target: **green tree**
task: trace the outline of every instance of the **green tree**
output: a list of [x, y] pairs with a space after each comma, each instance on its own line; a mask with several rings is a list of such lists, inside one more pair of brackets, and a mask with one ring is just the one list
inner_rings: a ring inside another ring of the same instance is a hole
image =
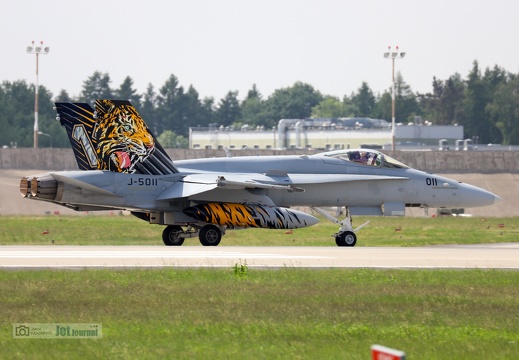
[[340, 101], [338, 98], [331, 96], [325, 96], [325, 98], [318, 104], [312, 108], [311, 118], [337, 118], [349, 116], [347, 108], [344, 102]]
[[[39, 112], [39, 130], [46, 135], [39, 135], [39, 147], [69, 148], [71, 146], [67, 134], [65, 130], [56, 119], [57, 115], [56, 111], [54, 109], [54, 103], [52, 100], [53, 96], [51, 92], [40, 85], [39, 92], [39, 104], [38, 108]], [[34, 86], [30, 89], [33, 90]]]
[[373, 114], [373, 118], [384, 119], [390, 122], [392, 121], [392, 100], [391, 93], [386, 90], [383, 94], [378, 96], [376, 102]]
[[133, 81], [128, 75], [122, 83], [119, 88], [114, 91], [114, 96], [118, 99], [125, 100], [129, 100], [136, 108], [140, 108], [142, 95], [137, 94], [137, 91], [133, 87]]
[[[419, 104], [409, 85], [405, 83], [399, 71], [395, 80], [395, 123], [404, 123], [414, 120], [414, 116], [421, 115], [421, 109]], [[377, 100], [374, 112], [374, 117], [381, 119], [384, 119], [390, 122], [392, 121], [392, 101], [391, 92], [385, 91]]]
[[352, 102], [358, 110], [355, 116], [364, 117], [371, 117], [375, 108], [375, 104], [376, 100], [374, 95], [372, 91], [366, 82], [363, 82], [361, 86], [358, 90], [356, 94], [353, 94], [351, 98]]
[[74, 101], [71, 96], [70, 96], [66, 90], [62, 89], [59, 94], [54, 100], [56, 101], [54, 102], [72, 102]]
[[182, 118], [186, 121], [182, 125], [179, 135], [188, 136], [190, 126], [191, 127], [204, 126], [208, 126], [208, 122], [212, 119], [207, 116], [206, 109], [203, 107], [199, 97], [199, 93], [191, 84], [187, 91], [181, 98], [181, 106], [180, 110], [182, 114]]
[[490, 100], [490, 95], [485, 83], [482, 78], [480, 69], [477, 61], [474, 61], [473, 66], [468, 76], [466, 94], [464, 105], [464, 119], [463, 123], [466, 137], [471, 138], [477, 137], [480, 143], [493, 143], [493, 136], [499, 130], [491, 124], [489, 116], [486, 114], [485, 109]]
[[141, 116], [154, 134], [159, 134], [160, 127], [159, 124], [157, 112], [157, 95], [155, 92], [153, 85], [150, 82], [147, 87], [146, 91], [143, 96], [144, 99], [140, 107], [139, 112]]
[[265, 111], [265, 102], [262, 98], [262, 96], [254, 83], [252, 89], [248, 91], [247, 96], [241, 104], [241, 116], [243, 123], [256, 126], [260, 125], [265, 125], [267, 117], [268, 116]]
[[180, 111], [179, 112], [181, 99], [184, 93], [184, 88], [180, 85], [177, 77], [172, 74], [160, 89], [157, 98], [157, 113], [159, 120], [157, 123], [157, 133], [161, 133], [165, 130], [171, 130], [177, 133], [181, 133], [179, 131], [182, 127], [182, 123], [186, 121]]
[[200, 110], [200, 123], [194, 125], [206, 126], [210, 126], [208, 125], [215, 122], [215, 112], [214, 108], [215, 106], [214, 102], [214, 98], [210, 97], [206, 97], [202, 99]]
[[395, 116], [397, 122], [404, 122], [414, 121], [414, 117], [421, 114], [421, 109], [417, 100], [410, 86], [404, 81], [402, 76], [400, 72], [398, 72], [396, 78], [396, 82], [395, 91], [396, 93]]
[[495, 98], [496, 93], [501, 86], [509, 83], [513, 76], [502, 68], [496, 65], [491, 69], [486, 67], [482, 80], [485, 87], [488, 98], [487, 99], [487, 104], [485, 104], [485, 113], [487, 120], [487, 126], [489, 134], [488, 141], [491, 143], [501, 143], [503, 140], [503, 135], [496, 122], [489, 113], [487, 109], [488, 106]]
[[163, 148], [188, 148], [189, 146], [189, 140], [185, 138], [185, 137], [181, 135], [177, 135], [177, 134], [170, 130], [165, 130], [157, 139]]
[[253, 84], [251, 89], [248, 92], [245, 100], [252, 99], [262, 99], [262, 95], [258, 89], [257, 88], [256, 84]]
[[220, 100], [218, 107], [216, 111], [216, 116], [217, 122], [221, 125], [228, 126], [234, 123], [241, 121], [241, 113], [240, 104], [238, 98], [238, 91], [229, 91], [224, 98]]
[[443, 81], [439, 80], [435, 77], [433, 79], [433, 92], [425, 94], [418, 95], [420, 105], [422, 109], [425, 119], [430, 121], [436, 125], [452, 125], [456, 124], [462, 120], [463, 102], [465, 94], [465, 85], [460, 75], [456, 73], [447, 80]]
[[94, 74], [84, 81], [82, 90], [79, 99], [80, 102], [84, 102], [92, 104], [98, 99], [113, 99], [113, 93], [110, 87], [110, 76], [106, 73], [102, 73], [98, 71], [95, 71]]
[[512, 144], [519, 144], [519, 78], [516, 78], [506, 83], [501, 83], [496, 90], [493, 101], [487, 106], [487, 111], [490, 115], [491, 119], [499, 130], [501, 134], [503, 144], [509, 145]]
[[446, 82], [441, 95], [441, 108], [440, 106], [441, 121], [437, 125], [451, 125], [458, 124], [462, 119], [463, 103], [465, 95], [466, 86], [459, 73], [456, 73], [450, 77]]
[[[359, 113], [360, 112], [358, 108], [351, 99], [351, 98], [346, 95], [344, 95], [342, 101], [344, 105], [344, 112], [346, 117], [356, 117]], [[375, 101], [375, 105], [376, 107], [376, 103]]]
[[432, 93], [418, 94], [419, 102], [424, 114], [425, 118], [430, 121], [437, 125], [442, 124], [443, 120], [441, 114], [441, 101], [442, 95], [444, 91], [444, 82], [434, 77], [432, 83], [433, 89]]
[[274, 92], [266, 101], [266, 109], [268, 113], [268, 122], [264, 125], [268, 127], [277, 125], [278, 121], [281, 119], [302, 119], [309, 118], [312, 113], [312, 109], [323, 100], [323, 96], [310, 85], [300, 82], [296, 82], [293, 86], [276, 90]]
[[183, 87], [179, 85], [178, 79], [175, 75], [171, 75], [164, 85], [159, 91], [157, 98], [157, 117], [161, 120], [157, 123], [158, 133], [161, 133], [165, 130], [171, 130], [180, 135], [188, 137], [189, 127], [194, 127], [200, 125], [204, 125], [211, 119], [207, 115], [207, 108], [201, 103], [198, 92], [191, 85], [186, 92]]
[[[29, 85], [24, 81], [18, 81], [12, 82], [4, 81], [0, 87], [0, 125], [2, 129], [0, 133], [0, 146], [8, 146], [15, 145], [19, 147], [32, 147], [34, 143], [34, 85]], [[38, 125], [39, 130], [48, 135], [39, 137], [39, 147], [45, 147], [54, 146], [60, 146], [66, 139], [66, 133], [56, 125], [56, 114], [53, 109], [52, 93], [42, 86], [39, 86], [39, 92]]]

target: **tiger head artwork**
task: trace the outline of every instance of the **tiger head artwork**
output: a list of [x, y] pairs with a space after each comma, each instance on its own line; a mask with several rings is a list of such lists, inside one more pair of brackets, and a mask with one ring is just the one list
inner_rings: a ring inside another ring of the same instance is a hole
[[97, 141], [96, 151], [98, 159], [98, 169], [127, 173], [131, 173], [136, 172], [134, 168], [137, 163], [145, 161], [155, 150], [155, 141], [144, 121], [130, 103], [125, 101], [105, 100], [100, 100], [96, 102], [96, 114], [97, 118], [96, 125], [93, 136]]

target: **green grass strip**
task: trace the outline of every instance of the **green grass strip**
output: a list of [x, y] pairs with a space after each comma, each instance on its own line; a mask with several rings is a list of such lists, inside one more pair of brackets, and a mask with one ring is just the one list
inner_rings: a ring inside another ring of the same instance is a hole
[[[18, 216], [0, 217], [0, 245], [50, 244], [73, 245], [157, 245], [162, 244], [161, 236], [164, 226], [151, 225], [132, 216], [115, 215], [111, 216], [88, 215], [78, 216], [63, 216], [49, 215], [40, 217]], [[354, 217], [354, 226], [358, 226], [369, 220], [370, 224], [358, 232], [357, 246], [418, 246], [440, 244], [475, 244], [482, 243], [515, 242], [519, 241], [519, 217], [511, 218], [446, 217], [434, 218], [392, 217]], [[221, 246], [337, 246], [331, 235], [337, 232], [339, 226], [322, 218], [320, 223], [314, 226], [290, 231], [281, 230], [253, 229], [230, 231], [222, 238]], [[200, 245], [197, 238], [185, 240], [185, 245]]]
[[[185, 270], [173, 269], [148, 270], [0, 271], [0, 346], [3, 358], [44, 359], [87, 358], [140, 359], [170, 358], [181, 359], [227, 359], [232, 358], [267, 359], [368, 359], [371, 345], [376, 343], [406, 351], [408, 359], [516, 359], [519, 352], [519, 272], [488, 270], [453, 271], [449, 270], [425, 271], [347, 269], [313, 270], [297, 269], [257, 270], [239, 266], [234, 268]], [[12, 339], [12, 324], [22, 322], [103, 323], [103, 338], [94, 340], [84, 339]]]

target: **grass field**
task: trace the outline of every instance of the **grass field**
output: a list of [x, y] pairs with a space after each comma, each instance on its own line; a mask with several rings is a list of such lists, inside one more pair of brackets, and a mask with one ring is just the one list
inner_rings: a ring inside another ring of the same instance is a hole
[[[162, 244], [161, 236], [164, 226], [151, 225], [132, 216], [96, 216], [92, 215], [78, 216], [61, 216], [50, 215], [41, 217], [17, 216], [0, 217], [0, 244], [8, 245], [35, 244], [66, 244], [91, 245], [95, 244], [118, 245], [145, 245]], [[439, 244], [463, 244], [509, 242], [519, 242], [519, 218], [440, 217], [436, 218], [394, 217], [354, 217], [354, 228], [369, 220], [370, 224], [359, 231], [357, 246], [415, 246]], [[312, 227], [294, 230], [291, 234], [284, 230], [251, 229], [230, 231], [223, 237], [220, 246], [337, 246], [331, 235], [338, 230], [338, 226], [322, 218], [320, 223]], [[198, 238], [186, 239], [185, 245], [199, 245]]]
[[[495, 271], [458, 271], [310, 270], [283, 269], [274, 271], [253, 270], [239, 267], [234, 269], [179, 270], [171, 269], [155, 270], [9, 271], [0, 272], [0, 312], [2, 320], [0, 339], [2, 358], [93, 358], [150, 359], [154, 358], [199, 359], [368, 359], [371, 345], [377, 343], [407, 351], [407, 359], [516, 359], [519, 355], [519, 272]], [[72, 323], [93, 322], [102, 323], [103, 339], [12, 339], [12, 324], [20, 322], [43, 323]]]
[[[408, 359], [519, 359], [519, 272], [490, 270], [397, 270], [337, 269], [317, 270], [295, 269], [258, 270], [241, 264], [229, 269], [82, 270], [0, 271], [0, 359], [54, 359], [77, 358], [150, 359], [163, 358], [186, 359], [369, 359], [371, 344], [380, 344], [406, 351]], [[42, 244], [97, 244], [116, 245], [133, 244], [160, 245], [162, 226], [151, 225], [129, 216], [49, 216], [43, 217], [0, 217], [0, 245]], [[359, 217], [354, 219], [357, 226], [368, 220], [370, 224], [359, 232], [358, 246], [408, 246], [436, 244], [506, 242], [519, 241], [519, 218], [369, 218]], [[228, 232], [221, 245], [255, 245], [336, 246], [331, 236], [338, 226], [323, 220], [318, 226], [296, 230], [291, 234], [281, 231], [252, 229]], [[13, 339], [12, 323], [102, 323], [103, 338], [97, 339]], [[186, 245], [199, 245], [198, 239], [187, 239]]]

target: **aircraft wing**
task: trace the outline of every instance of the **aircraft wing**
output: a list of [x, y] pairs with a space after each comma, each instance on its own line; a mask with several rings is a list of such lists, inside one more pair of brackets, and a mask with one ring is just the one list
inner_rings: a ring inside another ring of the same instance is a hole
[[303, 189], [295, 187], [291, 184], [285, 184], [276, 182], [271, 179], [260, 174], [253, 174], [262, 179], [252, 179], [250, 174], [231, 174], [219, 175], [215, 173], [204, 173], [202, 174], [193, 174], [185, 177], [180, 181], [173, 184], [158, 196], [156, 200], [165, 200], [190, 197], [217, 189], [228, 190], [237, 192], [246, 189], [273, 189], [289, 191], [303, 191]]
[[180, 181], [174, 183], [161, 193], [157, 198], [157, 200], [165, 200], [182, 198], [186, 198], [190, 196], [206, 192], [217, 188], [216, 180], [216, 176], [212, 175], [204, 174], [199, 174], [195, 175], [189, 175], [185, 177]]
[[252, 189], [256, 188], [265, 189], [274, 189], [292, 192], [305, 192], [299, 185], [310, 184], [320, 184], [342, 182], [384, 180], [406, 180], [410, 179], [406, 177], [371, 175], [349, 174], [287, 174], [279, 176], [270, 176], [259, 174], [246, 174], [242, 175], [234, 174], [228, 174], [217, 177], [217, 183], [218, 187], [230, 189], [243, 189], [247, 188]]
[[387, 180], [408, 180], [408, 177], [381, 176], [375, 175], [337, 174], [277, 174], [280, 176], [272, 176], [260, 174], [239, 174], [227, 173], [223, 174], [213, 173], [202, 173], [200, 174], [192, 174], [185, 177], [179, 182], [173, 184], [158, 196], [157, 200], [166, 200], [180, 198], [185, 198], [195, 196], [199, 199], [204, 196], [200, 194], [216, 189], [227, 190], [261, 189], [278, 190], [292, 192], [305, 192], [299, 185], [320, 183], [323, 184], [328, 183], [358, 181]]

